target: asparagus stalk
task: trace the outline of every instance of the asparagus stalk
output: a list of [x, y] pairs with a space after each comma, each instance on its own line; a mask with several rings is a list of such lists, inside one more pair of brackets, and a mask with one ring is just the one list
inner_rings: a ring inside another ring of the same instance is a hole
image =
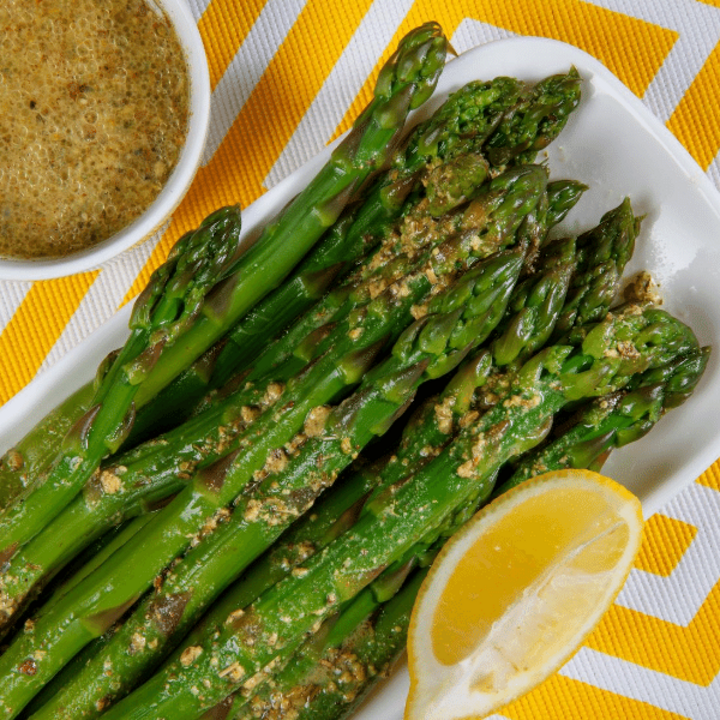
[[[335, 409], [294, 457], [275, 456], [264, 471], [269, 476], [261, 481], [258, 490], [236, 503], [232, 518], [206, 538], [177, 565], [158, 591], [146, 599], [91, 661], [37, 716], [90, 717], [100, 708], [128, 690], [156, 664], [177, 635], [181, 638], [202, 612], [230, 582], [284, 530], [351, 461], [358, 451], [377, 434], [381, 434], [407, 405], [421, 382], [447, 372], [473, 345], [482, 342], [502, 316], [507, 299], [523, 265], [524, 250], [519, 248], [497, 255], [469, 271], [446, 292], [433, 298], [428, 307], [428, 315], [415, 322], [396, 343], [391, 356], [368, 373], [358, 391]], [[180, 606], [175, 606], [172, 630], [157, 619], [179, 598], [185, 598]], [[105, 669], [111, 665], [115, 671], [109, 678]], [[138, 648], [138, 638], [142, 638], [142, 647]]]
[[573, 68], [568, 73], [558, 74], [546, 78], [530, 89], [526, 96], [519, 102], [513, 112], [504, 117], [497, 131], [487, 144], [486, 155], [493, 166], [502, 166], [512, 161], [533, 162], [538, 151], [544, 149], [562, 130], [579, 103], [581, 94], [581, 79], [577, 71]]
[[495, 492], [499, 494], [535, 476], [552, 469], [570, 468], [587, 468], [599, 471], [612, 451], [637, 440], [647, 434], [667, 411], [682, 404], [691, 394], [704, 373], [710, 354], [710, 347], [703, 347], [684, 356], [680, 356], [666, 365], [644, 373], [628, 388], [606, 397], [599, 398], [577, 411], [550, 442], [520, 458], [510, 475]]
[[373, 100], [357, 120], [349, 136], [333, 151], [330, 161], [274, 222], [266, 227], [258, 240], [240, 256], [236, 254], [239, 222], [226, 211], [210, 216], [198, 230], [181, 240], [168, 263], [162, 266], [138, 301], [131, 322], [132, 333], [81, 423], [71, 430], [48, 475], [33, 493], [25, 493], [0, 517], [0, 556], [8, 557], [47, 523], [77, 492], [108, 452], [119, 446], [128, 433], [136, 406], [141, 406], [215, 342], [267, 292], [278, 285], [339, 215], [356, 189], [375, 171], [383, 166], [399, 141], [406, 115], [431, 95], [443, 66], [446, 43], [437, 24], [429, 22], [407, 35], [379, 75]]
[[[306, 562], [300, 572], [286, 578], [262, 595], [249, 611], [237, 615], [209, 642], [183, 652], [186, 662], [173, 662], [107, 712], [107, 718], [199, 717], [279, 656], [297, 636], [307, 633], [368, 585], [385, 568], [402, 558], [418, 542], [432, 543], [459, 510], [477, 502], [492, 490], [491, 478], [502, 463], [539, 442], [554, 414], [568, 402], [618, 389], [627, 383], [634, 373], [665, 364], [678, 354], [698, 347], [690, 330], [663, 311], [630, 306], [574, 338], [580, 345], [551, 346], [524, 364], [506, 398], [474, 423], [462, 429], [454, 442], [419, 472], [369, 499], [353, 528]], [[195, 695], [192, 688], [203, 688]]]
[[581, 270], [574, 279], [569, 293], [570, 297], [553, 333], [553, 339], [557, 340], [573, 326], [599, 320], [610, 306], [618, 292], [621, 276], [628, 261], [632, 255], [642, 219], [634, 215], [629, 198], [625, 198], [617, 207], [605, 213], [598, 226], [580, 235], [577, 239]]
[[577, 203], [580, 199], [582, 195], [588, 188], [588, 186], [578, 181], [570, 179], [561, 179], [548, 182], [548, 198], [547, 225], [551, 228], [563, 221], [569, 212]]

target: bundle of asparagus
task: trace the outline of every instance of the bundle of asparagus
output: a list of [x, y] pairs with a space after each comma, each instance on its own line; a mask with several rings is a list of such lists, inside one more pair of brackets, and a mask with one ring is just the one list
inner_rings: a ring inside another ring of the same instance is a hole
[[[0, 518], [0, 611], [8, 645], [0, 657], [1, 717], [65, 718], [340, 717], [351, 710], [402, 650], [411, 605], [427, 566], [450, 534], [491, 496], [542, 468], [600, 464], [609, 451], [647, 432], [665, 410], [684, 401], [700, 378], [708, 355], [685, 325], [645, 301], [611, 308], [641, 224], [627, 200], [578, 238], [553, 238], [551, 232], [586, 189], [574, 180], [551, 182], [535, 155], [559, 134], [579, 101], [580, 79], [574, 69], [530, 86], [508, 77], [471, 83], [455, 93], [428, 119], [403, 136], [404, 117], [431, 94], [447, 49], [439, 27], [431, 22], [409, 34], [380, 74], [374, 99], [318, 176], [244, 254], [237, 251], [239, 216], [236, 208], [221, 209], [183, 239], [135, 305], [130, 341], [99, 370], [97, 380], [71, 397], [6, 454], [0, 473], [4, 510]], [[388, 455], [363, 465], [364, 450], [388, 442]], [[387, 432], [411, 406], [410, 418], [398, 442]], [[419, 404], [418, 390], [440, 383], [444, 389]], [[554, 419], [571, 409], [576, 415], [551, 432]]]

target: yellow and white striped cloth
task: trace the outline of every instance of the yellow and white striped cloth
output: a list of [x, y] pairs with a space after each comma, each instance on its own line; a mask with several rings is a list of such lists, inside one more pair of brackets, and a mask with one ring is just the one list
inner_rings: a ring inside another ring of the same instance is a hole
[[[429, 18], [440, 22], [458, 53], [487, 41], [514, 35], [546, 36], [574, 44], [598, 58], [642, 99], [687, 148], [715, 184], [720, 188], [720, 0], [188, 0], [206, 45], [213, 89], [211, 129], [203, 166], [167, 230], [96, 271], [57, 280], [38, 282], [0, 282], [0, 404], [5, 402], [135, 296], [178, 237], [216, 207], [236, 201], [245, 206], [343, 132], [368, 99], [374, 73], [405, 32]], [[720, 502], [720, 464], [716, 464], [648, 521], [645, 543], [635, 569], [613, 608], [572, 661], [540, 688], [496, 716], [494, 720], [626, 719], [641, 720], [720, 719]]]

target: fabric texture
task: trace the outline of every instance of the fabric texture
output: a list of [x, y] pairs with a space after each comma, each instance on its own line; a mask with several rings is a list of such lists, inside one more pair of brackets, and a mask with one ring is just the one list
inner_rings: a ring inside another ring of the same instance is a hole
[[[0, 282], [0, 404], [4, 403], [108, 319], [137, 294], [176, 239], [219, 205], [236, 202], [245, 207], [344, 131], [368, 99], [376, 71], [405, 32], [428, 19], [439, 21], [457, 53], [488, 41], [515, 35], [547, 36], [576, 45], [602, 61], [658, 116], [685, 146], [714, 183], [720, 188], [720, 0], [362, 0], [188, 0], [206, 45], [213, 91], [211, 128], [203, 163], [189, 192], [165, 231], [94, 271], [58, 280], [35, 282]], [[720, 716], [720, 522], [720, 466], [717, 462], [648, 521], [642, 553], [618, 601], [578, 654], [543, 686], [493, 717], [497, 720], [547, 720], [627, 718], [638, 720], [713, 720]]]

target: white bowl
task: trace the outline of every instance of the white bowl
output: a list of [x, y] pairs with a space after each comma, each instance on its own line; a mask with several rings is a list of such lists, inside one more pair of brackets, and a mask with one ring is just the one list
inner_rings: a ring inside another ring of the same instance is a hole
[[199, 166], [208, 130], [210, 111], [210, 85], [207, 58], [196, 22], [189, 9], [186, 0], [151, 0], [149, 4], [163, 9], [173, 25], [185, 53], [190, 82], [189, 115], [187, 136], [176, 165], [164, 187], [155, 200], [142, 215], [119, 232], [89, 248], [61, 258], [23, 260], [0, 258], [0, 280], [39, 280], [56, 278], [90, 270], [148, 238], [165, 223], [185, 195]]

